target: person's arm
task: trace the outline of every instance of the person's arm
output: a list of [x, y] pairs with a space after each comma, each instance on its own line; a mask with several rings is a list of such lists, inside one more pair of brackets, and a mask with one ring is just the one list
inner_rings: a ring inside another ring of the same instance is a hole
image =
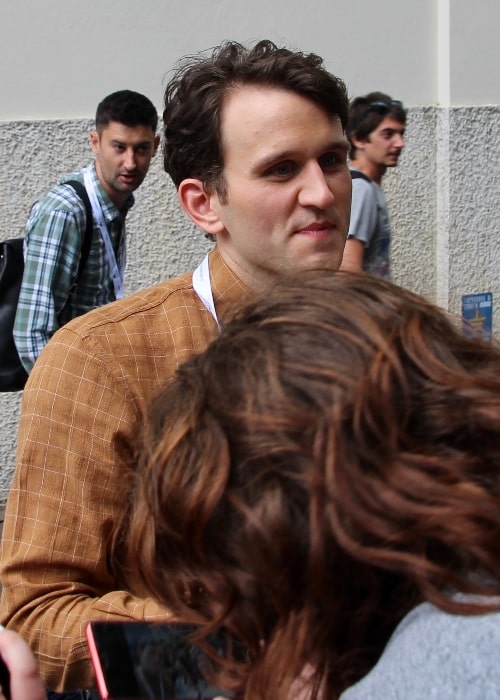
[[359, 272], [363, 271], [363, 264], [365, 249], [369, 244], [377, 225], [377, 204], [373, 194], [373, 185], [365, 180], [357, 178], [353, 180], [351, 213], [349, 230], [340, 270]]
[[80, 243], [85, 224], [80, 205], [73, 211], [69, 205], [71, 199], [62, 201], [56, 196], [57, 190], [47, 195], [35, 205], [29, 218], [26, 229], [25, 266], [13, 333], [16, 346], [22, 363], [29, 374], [36, 359], [50, 338], [59, 327], [58, 314], [68, 299], [78, 266], [80, 255]]
[[346, 242], [343, 254], [343, 257], [341, 265], [339, 269], [343, 271], [358, 272], [363, 272], [363, 262], [365, 247], [363, 242], [354, 238], [349, 238]]
[[140, 400], [131, 389], [126, 371], [121, 373], [109, 357], [104, 358], [103, 347], [90, 337], [74, 334], [71, 325], [61, 328], [44, 349], [31, 374], [24, 393], [18, 444], [17, 465], [8, 501], [4, 525], [0, 571], [3, 589], [0, 604], [0, 621], [18, 632], [26, 639], [37, 656], [46, 685], [56, 690], [92, 687], [94, 682], [85, 636], [85, 624], [92, 619], [166, 619], [170, 614], [150, 599], [141, 599], [122, 589], [112, 572], [111, 533], [127, 506], [127, 486], [121, 462], [114, 443], [116, 431], [129, 429], [141, 410]]
[[[34, 655], [27, 644], [19, 635], [14, 632], [0, 628], [0, 655], [10, 674], [10, 694], [11, 700], [46, 700], [46, 693]], [[0, 697], [5, 697], [4, 693], [0, 691]]]

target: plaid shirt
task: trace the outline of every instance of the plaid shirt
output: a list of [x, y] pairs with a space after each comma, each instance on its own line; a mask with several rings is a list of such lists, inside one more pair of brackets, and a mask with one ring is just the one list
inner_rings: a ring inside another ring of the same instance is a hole
[[[216, 322], [194, 290], [190, 272], [87, 314], [62, 327], [45, 347], [28, 380], [24, 393], [18, 440], [17, 463], [6, 510], [0, 559], [1, 596], [0, 622], [19, 632], [30, 644], [37, 657], [46, 685], [56, 690], [93, 687], [94, 678], [85, 637], [85, 625], [90, 619], [141, 620], [165, 620], [170, 613], [151, 599], [130, 594], [116, 578], [112, 568], [111, 532], [128, 507], [126, 470], [116, 438], [118, 434], [133, 439], [135, 422], [144, 413], [147, 403], [183, 361], [205, 349], [218, 332]], [[210, 279], [217, 315], [222, 324], [249, 291], [225, 264], [216, 248], [210, 255]]]
[[[25, 268], [14, 328], [14, 338], [19, 355], [26, 370], [30, 372], [37, 357], [50, 338], [58, 328], [73, 318], [115, 300], [115, 290], [110, 276], [109, 265], [104, 243], [95, 221], [90, 253], [74, 293], [70, 293], [76, 280], [86, 224], [85, 204], [69, 185], [60, 184], [53, 188], [33, 206], [26, 226], [25, 247]], [[134, 202], [133, 195], [128, 199], [122, 213], [114, 205], [100, 184], [93, 164], [91, 174], [117, 259], [120, 263], [120, 248], [125, 242], [125, 216]], [[83, 181], [83, 169], [64, 178], [61, 182], [71, 179]]]

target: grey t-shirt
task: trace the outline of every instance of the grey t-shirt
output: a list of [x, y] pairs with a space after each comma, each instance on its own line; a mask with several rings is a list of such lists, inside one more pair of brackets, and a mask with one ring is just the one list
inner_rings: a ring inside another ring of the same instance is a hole
[[418, 606], [403, 619], [392, 635], [380, 659], [371, 672], [340, 696], [340, 700], [498, 700], [500, 696], [500, 613], [468, 616], [447, 614], [427, 602]]
[[353, 180], [351, 216], [348, 237], [357, 239], [363, 243], [365, 247], [363, 259], [363, 267], [365, 271], [390, 280], [390, 251], [391, 231], [386, 199], [382, 189], [376, 182], [357, 177]]

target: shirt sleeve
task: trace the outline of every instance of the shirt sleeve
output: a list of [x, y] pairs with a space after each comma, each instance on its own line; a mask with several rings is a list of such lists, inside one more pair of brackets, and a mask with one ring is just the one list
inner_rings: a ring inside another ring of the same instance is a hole
[[360, 178], [353, 179], [352, 192], [352, 197], [350, 225], [348, 233], [348, 238], [354, 238], [362, 242], [366, 246], [369, 244], [377, 226], [377, 219], [378, 213], [376, 200], [374, 196], [373, 187], [369, 182]]
[[94, 679], [85, 638], [85, 625], [91, 619], [167, 619], [170, 613], [149, 598], [142, 599], [126, 591], [113, 572], [112, 533], [128, 499], [127, 479], [115, 440], [116, 433], [133, 425], [141, 410], [124, 373], [120, 373], [117, 364], [102, 359], [102, 347], [95, 339], [79, 335], [64, 325], [41, 353], [25, 388], [19, 434], [16, 470], [9, 495], [4, 525], [0, 570], [2, 585], [0, 620], [26, 639], [37, 656], [45, 683], [55, 690], [94, 686]]
[[22, 363], [29, 374], [40, 352], [54, 333], [60, 326], [58, 315], [67, 302], [73, 284], [76, 278], [81, 251], [81, 239], [85, 224], [82, 217], [81, 206], [64, 207], [54, 194], [49, 194], [42, 200], [35, 204], [27, 223], [25, 240], [25, 266], [14, 327], [14, 340]]

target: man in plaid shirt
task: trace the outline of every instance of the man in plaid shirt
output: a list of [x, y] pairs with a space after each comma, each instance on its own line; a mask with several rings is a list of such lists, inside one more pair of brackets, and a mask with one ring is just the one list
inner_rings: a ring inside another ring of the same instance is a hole
[[[42, 349], [58, 328], [72, 319], [122, 296], [125, 261], [125, 217], [135, 201], [132, 193], [143, 182], [159, 143], [156, 133], [158, 116], [155, 107], [147, 97], [127, 89], [110, 94], [101, 101], [96, 111], [96, 129], [90, 133], [90, 143], [96, 159], [92, 164], [66, 177], [39, 200], [32, 209], [26, 226], [25, 249], [25, 268], [14, 329], [14, 340], [23, 365], [28, 374]], [[89, 256], [76, 285], [86, 225], [86, 210], [82, 200], [69, 184], [62, 184], [71, 179], [84, 182], [92, 205], [94, 227]]]

